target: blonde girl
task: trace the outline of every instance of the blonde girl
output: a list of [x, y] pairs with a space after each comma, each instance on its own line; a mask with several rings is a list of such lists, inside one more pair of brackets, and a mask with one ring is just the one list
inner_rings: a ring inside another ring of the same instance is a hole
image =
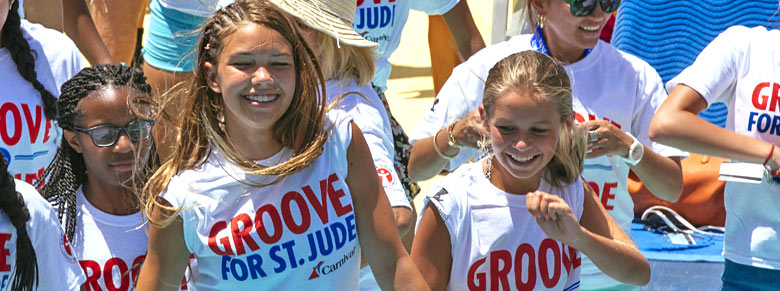
[[512, 54], [497, 63], [489, 72], [479, 113], [489, 140], [486, 150], [493, 154], [479, 162], [465, 165], [441, 180], [428, 192], [412, 250], [412, 256], [430, 287], [435, 290], [496, 290], [500, 288], [507, 290], [568, 290], [580, 287], [581, 253], [588, 255], [601, 270], [614, 279], [633, 285], [644, 285], [650, 280], [649, 264], [628, 237], [602, 207], [592, 189], [580, 179], [585, 152], [584, 135], [574, 128], [571, 88], [567, 74], [560, 64], [544, 54], [531, 51]]

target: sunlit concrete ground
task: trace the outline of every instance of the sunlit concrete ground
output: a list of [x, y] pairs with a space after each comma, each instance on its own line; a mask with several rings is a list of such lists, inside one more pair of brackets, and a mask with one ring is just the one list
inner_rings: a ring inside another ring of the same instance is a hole
[[[434, 96], [430, 56], [427, 39], [428, 16], [424, 13], [416, 11], [412, 11], [405, 27], [399, 47], [389, 60], [393, 65], [393, 70], [388, 85], [387, 98], [393, 114], [408, 134], [412, 132], [419, 121], [432, 104]], [[486, 43], [490, 43], [490, 36], [492, 12], [492, 5], [486, 5], [485, 1], [467, 0], [476, 23]], [[425, 192], [430, 186], [432, 182], [441, 177], [441, 175], [434, 178], [420, 183], [422, 190], [421, 194], [416, 197], [415, 202], [418, 206]]]

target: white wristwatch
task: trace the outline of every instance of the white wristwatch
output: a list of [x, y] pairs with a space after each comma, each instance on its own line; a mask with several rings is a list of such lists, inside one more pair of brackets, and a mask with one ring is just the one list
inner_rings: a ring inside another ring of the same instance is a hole
[[626, 157], [619, 156], [619, 158], [628, 164], [634, 166], [638, 164], [641, 160], [643, 156], [644, 152], [644, 145], [635, 137], [629, 132], [624, 132], [628, 135], [634, 140], [630, 147], [628, 152], [628, 156]]

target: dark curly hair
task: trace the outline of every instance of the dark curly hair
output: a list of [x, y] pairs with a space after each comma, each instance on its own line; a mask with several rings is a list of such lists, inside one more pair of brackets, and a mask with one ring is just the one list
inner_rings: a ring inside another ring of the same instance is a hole
[[38, 281], [38, 275], [37, 258], [31, 241], [26, 230], [26, 225], [30, 217], [29, 211], [25, 204], [21, 193], [16, 191], [15, 180], [8, 171], [8, 162], [4, 156], [0, 155], [2, 161], [0, 161], [0, 209], [6, 214], [17, 231], [16, 261], [12, 281], [11, 290], [34, 290], [34, 287]]
[[24, 79], [32, 84], [35, 89], [39, 92], [43, 103], [44, 113], [47, 118], [52, 119], [56, 113], [56, 97], [43, 86], [37, 79], [37, 73], [35, 70], [35, 59], [38, 57], [35, 52], [30, 49], [30, 45], [24, 37], [21, 27], [21, 20], [18, 13], [19, 1], [14, 1], [10, 8], [10, 10], [2, 29], [2, 48], [6, 48], [10, 53], [11, 58], [16, 65], [17, 70]]
[[[129, 101], [128, 105], [135, 114], [144, 119], [152, 119], [153, 116], [145, 114], [139, 107], [154, 105], [151, 95], [151, 88], [146, 82], [146, 77], [141, 73], [136, 72], [132, 68], [120, 65], [97, 65], [84, 69], [62, 85], [60, 98], [56, 101], [57, 113], [56, 119], [60, 127], [64, 130], [72, 130], [76, 122], [83, 114], [77, 108], [79, 102], [94, 92], [107, 87], [118, 86], [130, 88], [138, 92], [140, 96]], [[87, 180], [86, 166], [83, 156], [71, 147], [68, 142], [63, 141], [60, 145], [53, 160], [36, 184], [42, 195], [58, 209], [59, 218], [65, 229], [68, 239], [73, 240], [76, 224], [76, 192]], [[139, 175], [144, 175], [158, 164], [157, 156], [153, 145], [148, 159], [141, 170], [135, 172]]]

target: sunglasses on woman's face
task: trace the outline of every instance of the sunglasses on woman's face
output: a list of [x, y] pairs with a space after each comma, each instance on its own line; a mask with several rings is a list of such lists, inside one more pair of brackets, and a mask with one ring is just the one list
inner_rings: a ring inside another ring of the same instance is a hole
[[611, 13], [617, 10], [620, 4], [621, 0], [562, 0], [570, 4], [570, 12], [572, 16], [583, 17], [591, 15], [595, 9], [598, 3], [600, 5], [602, 10], [606, 13]]
[[152, 120], [137, 119], [132, 121], [123, 127], [119, 127], [108, 125], [100, 125], [86, 129], [77, 127], [73, 127], [72, 130], [89, 135], [94, 145], [98, 147], [108, 147], [113, 145], [117, 142], [121, 132], [124, 131], [132, 142], [149, 139], [151, 136], [152, 127], [154, 123]]

